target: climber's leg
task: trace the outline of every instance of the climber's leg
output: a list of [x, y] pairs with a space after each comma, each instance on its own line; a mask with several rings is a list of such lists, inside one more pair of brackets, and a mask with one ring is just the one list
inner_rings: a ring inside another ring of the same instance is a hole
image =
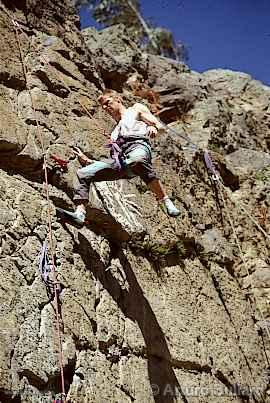
[[170, 216], [175, 217], [180, 215], [180, 210], [176, 208], [172, 201], [167, 195], [161, 183], [158, 179], [153, 179], [152, 181], [148, 183], [148, 186], [151, 191], [156, 195], [157, 199], [161, 204], [166, 213]]
[[153, 168], [151, 161], [151, 155], [150, 151], [148, 147], [143, 145], [140, 145], [130, 152], [129, 152], [125, 160], [126, 165], [131, 169], [133, 173], [137, 175], [148, 185], [149, 189], [153, 192], [167, 214], [175, 217], [179, 215], [180, 211], [175, 207], [173, 203], [167, 195], [164, 189]]
[[96, 161], [89, 165], [79, 169], [77, 172], [78, 184], [75, 188], [74, 195], [74, 202], [77, 207], [74, 213], [69, 211], [57, 208], [57, 214], [74, 224], [80, 227], [84, 225], [85, 221], [86, 211], [86, 207], [88, 203], [89, 191], [90, 183], [102, 181], [110, 181], [120, 179], [126, 177], [125, 171], [121, 170], [119, 171], [112, 159], [109, 159], [105, 161]]
[[165, 190], [162, 185], [159, 179], [158, 178], [154, 178], [149, 182], [147, 183], [149, 188], [155, 195], [157, 199], [157, 200], [161, 200], [165, 198], [166, 197], [166, 193]]
[[90, 183], [94, 182], [107, 181], [112, 181], [120, 179], [125, 177], [125, 172], [122, 170], [119, 171], [113, 159], [109, 159], [104, 161], [96, 161], [89, 165], [79, 169], [77, 172], [78, 184], [75, 188], [74, 192], [74, 196], [73, 200], [76, 202], [78, 200], [88, 200]]

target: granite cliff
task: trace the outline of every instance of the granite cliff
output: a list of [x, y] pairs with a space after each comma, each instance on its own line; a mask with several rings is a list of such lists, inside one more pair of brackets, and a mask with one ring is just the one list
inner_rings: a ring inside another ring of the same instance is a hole
[[[47, 234], [46, 200], [43, 183], [43, 153], [37, 130], [37, 119], [45, 143], [49, 174], [53, 237], [61, 291], [60, 295], [64, 370], [67, 396], [73, 403], [102, 402], [189, 402], [269, 402], [269, 354], [270, 278], [269, 241], [239, 207], [239, 202], [269, 235], [270, 136], [270, 89], [247, 74], [218, 69], [200, 74], [192, 71], [185, 65], [162, 57], [145, 54], [128, 39], [122, 26], [111, 27], [101, 32], [90, 29], [80, 31], [78, 17], [69, 1], [0, 0], [0, 108], [1, 112], [0, 135], [0, 297], [0, 402], [29, 403], [51, 402], [60, 392], [54, 308], [38, 270], [37, 257]], [[196, 151], [177, 135], [164, 134], [156, 139], [154, 165], [169, 193], [183, 212], [181, 219], [168, 218], [157, 206], [153, 196], [139, 180], [97, 184], [91, 189], [88, 216], [91, 224], [80, 230], [60, 224], [54, 215], [56, 206], [72, 208], [72, 192], [74, 176], [79, 164], [70, 151], [70, 145], [80, 146], [90, 158], [97, 159], [105, 155], [104, 135], [114, 124], [99, 107], [97, 97], [106, 86], [122, 93], [127, 105], [139, 100], [154, 108], [165, 123], [187, 136], [202, 149], [209, 149], [227, 190], [222, 195], [206, 169], [201, 151]], [[53, 153], [69, 161], [68, 172], [60, 172], [50, 157]], [[20, 24], [17, 32], [22, 52], [21, 56], [12, 18]], [[235, 234], [243, 255], [236, 246]]]

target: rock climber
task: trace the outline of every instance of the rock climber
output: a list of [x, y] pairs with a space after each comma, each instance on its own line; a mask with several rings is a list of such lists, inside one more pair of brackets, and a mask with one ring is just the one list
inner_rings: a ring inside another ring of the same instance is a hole
[[89, 188], [91, 183], [99, 181], [110, 181], [138, 176], [143, 180], [154, 194], [168, 215], [174, 217], [178, 216], [180, 213], [166, 193], [152, 166], [151, 157], [151, 150], [150, 139], [156, 136], [158, 132], [163, 126], [159, 120], [155, 117], [145, 105], [137, 103], [130, 107], [126, 108], [119, 93], [113, 90], [105, 90], [98, 99], [103, 109], [111, 115], [117, 123], [110, 136], [111, 158], [106, 160], [91, 162], [85, 154], [78, 148], [74, 147], [74, 154], [78, 156], [82, 164], [89, 164], [77, 170], [78, 184], [75, 189], [74, 196], [74, 202], [76, 206], [75, 212], [71, 212], [63, 209], [57, 209], [58, 213], [68, 221], [79, 226], [83, 226], [85, 222], [86, 212], [86, 207], [88, 203]]

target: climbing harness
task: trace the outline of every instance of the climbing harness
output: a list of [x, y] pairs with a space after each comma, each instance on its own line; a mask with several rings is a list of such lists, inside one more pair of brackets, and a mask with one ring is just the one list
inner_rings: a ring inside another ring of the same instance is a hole
[[122, 139], [118, 139], [114, 141], [111, 141], [105, 145], [105, 147], [110, 148], [110, 153], [112, 158], [115, 162], [116, 166], [117, 167], [119, 171], [123, 168], [123, 161], [121, 157], [122, 154], [121, 143], [118, 141]]

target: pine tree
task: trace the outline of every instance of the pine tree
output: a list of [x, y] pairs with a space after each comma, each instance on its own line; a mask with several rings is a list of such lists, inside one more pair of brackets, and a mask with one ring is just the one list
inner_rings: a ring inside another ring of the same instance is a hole
[[179, 61], [188, 60], [186, 47], [181, 43], [176, 43], [171, 31], [161, 27], [156, 27], [150, 22], [145, 20], [141, 12], [140, 0], [74, 0], [75, 5], [78, 9], [83, 5], [87, 5], [92, 12], [93, 17], [102, 27], [106, 27], [121, 23], [125, 25], [129, 35], [138, 45], [149, 53], [156, 54], [175, 59]]

